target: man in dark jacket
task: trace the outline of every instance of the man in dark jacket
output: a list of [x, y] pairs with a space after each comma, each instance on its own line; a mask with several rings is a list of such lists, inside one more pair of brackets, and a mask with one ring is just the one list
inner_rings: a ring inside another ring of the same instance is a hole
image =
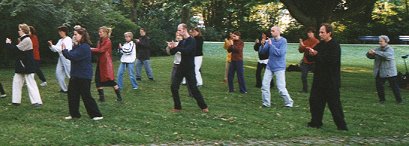
[[195, 67], [194, 60], [196, 47], [196, 43], [194, 38], [190, 36], [187, 29], [187, 25], [182, 23], [178, 25], [178, 34], [183, 35], [183, 40], [179, 42], [177, 46], [175, 42], [169, 42], [167, 46], [171, 49], [170, 51], [172, 55], [178, 52], [182, 53], [181, 54], [181, 61], [179, 66], [175, 74], [175, 76], [172, 80], [171, 89], [174, 102], [174, 107], [172, 111], [174, 112], [178, 112], [182, 109], [179, 94], [179, 88], [183, 78], [185, 77], [187, 82], [188, 88], [189, 88], [193, 96], [196, 100], [198, 105], [204, 113], [208, 113], [208, 107], [205, 102], [202, 95], [199, 90], [197, 86], [195, 75]]
[[314, 49], [307, 47], [309, 51], [309, 59], [315, 62], [316, 66], [315, 67], [313, 80], [311, 92], [309, 100], [311, 116], [311, 120], [308, 124], [309, 127], [320, 128], [323, 124], [322, 122], [324, 110], [327, 102], [333, 118], [338, 130], [348, 130], [344, 119], [344, 115], [340, 99], [340, 76], [341, 54], [340, 46], [332, 37], [332, 26], [329, 24], [322, 24], [319, 33], [321, 41]]
[[136, 70], [136, 79], [140, 81], [141, 79], [142, 66], [144, 66], [145, 70], [147, 75], [150, 80], [154, 80], [152, 69], [150, 63], [150, 50], [151, 48], [150, 43], [150, 39], [147, 35], [146, 37], [146, 32], [144, 28], [141, 28], [140, 31], [140, 38], [135, 40], [136, 42], [137, 55]]

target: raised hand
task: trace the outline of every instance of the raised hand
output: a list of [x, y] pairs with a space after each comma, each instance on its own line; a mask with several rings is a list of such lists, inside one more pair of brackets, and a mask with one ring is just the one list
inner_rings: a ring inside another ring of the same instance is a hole
[[52, 46], [53, 44], [53, 43], [50, 39], [48, 42], [49, 46]]
[[6, 38], [6, 43], [11, 44], [12, 41], [8, 38]]

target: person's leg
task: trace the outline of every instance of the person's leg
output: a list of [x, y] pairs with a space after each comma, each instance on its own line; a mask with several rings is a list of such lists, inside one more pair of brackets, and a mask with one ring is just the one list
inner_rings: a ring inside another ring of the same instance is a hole
[[395, 77], [392, 77], [388, 78], [389, 83], [395, 97], [397, 103], [401, 103], [402, 101], [402, 100], [399, 87], [397, 80], [397, 79], [396, 75]]
[[6, 95], [5, 91], [2, 84], [0, 82], [0, 95]]
[[308, 124], [308, 126], [315, 128], [319, 128], [323, 125], [322, 121], [325, 107], [325, 103], [326, 103], [322, 94], [322, 89], [319, 89], [315, 84], [314, 86], [314, 81], [313, 83], [309, 99], [310, 110], [311, 116], [311, 120]]
[[34, 78], [35, 74], [33, 73], [29, 74], [26, 74], [25, 76], [25, 80], [27, 84], [27, 87], [31, 103], [34, 104], [41, 104], [39, 105], [43, 104], [41, 98], [38, 87]]
[[59, 60], [56, 67], [56, 75], [57, 81], [61, 90], [62, 91], [66, 92], [68, 90], [66, 85], [65, 82], [65, 72], [61, 59], [59, 59]]
[[137, 80], [141, 80], [141, 75], [142, 65], [143, 65], [141, 60], [137, 59], [136, 62], [136, 78]]
[[255, 87], [260, 88], [262, 85], [261, 72], [262, 74], [262, 64], [258, 62], [257, 64], [256, 75], [255, 74], [256, 78], [256, 83]]
[[270, 83], [273, 77], [273, 73], [268, 69], [266, 69], [264, 75], [262, 83], [262, 86], [261, 90], [262, 94], [262, 103], [264, 107], [270, 107], [271, 105], [271, 98], [270, 87]]
[[183, 109], [182, 108], [179, 95], [179, 91], [180, 85], [184, 76], [185, 72], [184, 74], [181, 68], [178, 68], [175, 75], [173, 80], [172, 81], [171, 86], [171, 90], [174, 103], [174, 109], [179, 110]]
[[120, 63], [119, 65], [117, 78], [118, 82], [118, 85], [120, 89], [123, 89], [123, 75], [124, 71], [127, 67], [128, 66], [132, 66], [126, 63]]
[[293, 101], [290, 96], [287, 89], [286, 88], [285, 74], [285, 70], [281, 70], [283, 71], [278, 71], [274, 72], [274, 74], [276, 78], [276, 82], [277, 88], [281, 97], [284, 99], [284, 103], [286, 107], [292, 107], [293, 105]]
[[203, 81], [200, 70], [202, 65], [203, 56], [197, 56], [194, 58], [195, 70], [195, 74], [197, 82], [197, 86], [201, 86], [203, 85]]
[[302, 84], [303, 86], [302, 91], [306, 93], [308, 92], [308, 85], [307, 80], [308, 70], [309, 72], [308, 64], [303, 63], [302, 62], [300, 66], [301, 72], [301, 78]]
[[80, 118], [81, 116], [80, 111], [79, 113], [80, 97], [81, 92], [79, 91], [83, 90], [82, 87], [84, 86], [82, 82], [78, 79], [74, 78], [70, 78], [68, 88], [68, 101], [69, 113], [72, 118]]
[[122, 101], [122, 98], [119, 86], [118, 85], [115, 81], [111, 81], [113, 82], [113, 88], [115, 92], [117, 97], [117, 101]]
[[332, 91], [330, 90], [325, 91], [327, 96], [325, 97], [327, 102], [328, 102], [328, 106], [332, 114], [333, 119], [339, 131], [340, 130], [348, 130], [346, 124], [344, 117], [344, 115], [341, 102], [340, 99], [340, 94], [339, 89], [333, 89]]
[[15, 73], [13, 78], [12, 91], [12, 103], [16, 103], [19, 104], [21, 103], [22, 89], [24, 84], [24, 76], [23, 74]]
[[150, 63], [151, 65], [150, 60], [146, 60], [143, 62], [145, 69], [145, 71], [147, 75], [150, 80], [154, 80], [153, 73], [152, 69]]
[[241, 94], [242, 93], [247, 93], [247, 91], [245, 83], [244, 74], [244, 70], [243, 61], [237, 61], [237, 73], [238, 81]]
[[41, 81], [44, 82], [46, 82], [46, 79], [40, 67], [40, 62], [41, 61], [37, 60], [35, 62], [37, 69], [36, 68], [36, 73]]
[[379, 100], [379, 102], [383, 103], [384, 101], [385, 103], [385, 97], [384, 88], [384, 84], [386, 80], [385, 78], [378, 77], [380, 76], [378, 75], [375, 80], [376, 80], [376, 87]]
[[95, 83], [98, 93], [99, 97], [99, 101], [102, 102], [106, 101], [105, 100], [104, 91], [102, 86], [100, 82], [100, 75], [99, 64], [98, 62], [96, 66], [95, 77]]
[[228, 75], [230, 64], [230, 62], [226, 61], [225, 65], [225, 69], [224, 82], [226, 83], [228, 80]]
[[134, 72], [135, 71], [134, 67], [134, 63], [129, 63], [127, 67], [130, 80], [131, 84], [133, 88], [133, 89], [137, 89], [138, 88], [138, 84], [136, 80], [136, 78]]
[[191, 92], [193, 96], [196, 100], [198, 105], [201, 109], [206, 109], [207, 107], [206, 103], [205, 102], [201, 93], [196, 85], [197, 85], [196, 81], [195, 70], [191, 69], [191, 70], [186, 71], [186, 73], [185, 77], [187, 81], [187, 84], [190, 89]]
[[230, 63], [228, 75], [228, 80], [229, 92], [234, 92], [234, 83], [233, 85], [234, 81], [233, 83], [234, 75], [235, 71], [236, 73], [236, 63], [237, 65], [236, 61], [233, 61]]
[[93, 98], [90, 91], [91, 84], [91, 80], [85, 79], [79, 79], [81, 89], [79, 89], [80, 93], [81, 96], [85, 107], [90, 118], [98, 117], [102, 117], [102, 115], [99, 109], [97, 104]]

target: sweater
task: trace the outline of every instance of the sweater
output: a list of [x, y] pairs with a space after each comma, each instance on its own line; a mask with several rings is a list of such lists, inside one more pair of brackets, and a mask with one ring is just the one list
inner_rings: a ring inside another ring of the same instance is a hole
[[231, 52], [229, 52], [227, 51], [230, 46], [229, 42], [231, 42], [227, 39], [225, 39], [224, 46], [223, 47], [227, 52], [226, 60], [227, 62], [231, 62]]
[[70, 73], [71, 77], [75, 77], [83, 79], [92, 79], [93, 70], [92, 65], [92, 61], [91, 63], [92, 57], [91, 49], [89, 45], [90, 44], [83, 43], [78, 45], [77, 45], [71, 50], [66, 49], [62, 51], [63, 56], [68, 59], [71, 60], [71, 71]]
[[132, 41], [125, 43], [122, 47], [121, 49], [120, 47], [120, 53], [122, 53], [122, 55], [120, 61], [123, 63], [134, 63], [136, 58], [136, 52], [135, 47], [136, 49], [135, 43]]
[[303, 41], [304, 46], [299, 46], [299, 49], [298, 49], [300, 53], [304, 53], [303, 60], [304, 63], [308, 64], [312, 64], [314, 62], [312, 62], [307, 59], [308, 57], [309, 50], [305, 48], [308, 48], [306, 47], [313, 48], [320, 42], [320, 41], [314, 37], [315, 38], [309, 38]]
[[243, 61], [243, 54], [244, 42], [241, 40], [234, 40], [232, 45], [229, 47], [228, 52], [232, 52], [231, 61]]
[[150, 42], [150, 38], [146, 36], [143, 36], [139, 38], [140, 41], [136, 43], [137, 54], [137, 58], [141, 61], [150, 60], [150, 52], [151, 54], [150, 49], [151, 49]]
[[198, 36], [194, 37], [194, 38], [196, 42], [196, 47], [195, 56], [203, 56], [203, 45], [204, 41], [202, 36]]
[[[264, 46], [259, 50], [261, 54], [265, 54], [267, 53], [269, 57], [268, 56], [269, 60], [267, 64], [267, 69], [268, 69], [273, 72], [285, 70], [286, 68], [286, 58], [287, 40], [283, 37], [281, 37], [277, 39], [271, 38], [267, 41], [266, 42]], [[269, 41], [271, 41], [271, 44], [268, 42]]]

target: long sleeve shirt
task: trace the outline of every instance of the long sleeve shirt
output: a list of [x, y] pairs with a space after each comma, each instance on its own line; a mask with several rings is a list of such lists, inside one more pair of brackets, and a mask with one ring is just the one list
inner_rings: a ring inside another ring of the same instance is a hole
[[121, 49], [120, 47], [120, 53], [122, 53], [122, 55], [120, 61], [123, 63], [134, 63], [136, 59], [136, 46], [134, 42], [132, 41], [125, 43], [122, 47]]
[[299, 49], [298, 49], [300, 53], [304, 53], [303, 60], [304, 63], [308, 64], [312, 64], [314, 62], [307, 60], [309, 51], [307, 48], [307, 47], [312, 48], [314, 48], [320, 41], [314, 37], [315, 38], [309, 38], [303, 41], [304, 46], [299, 46]]
[[388, 45], [389, 46], [387, 46], [383, 48], [380, 47], [375, 49], [375, 54], [374, 56], [367, 54], [367, 57], [370, 59], [374, 59], [374, 68], [373, 73], [375, 77], [379, 75], [379, 77], [384, 78], [388, 77], [392, 77], [397, 76], [397, 71], [396, 64], [395, 60], [394, 49]]
[[244, 42], [241, 40], [234, 40], [232, 45], [229, 47], [228, 52], [232, 52], [231, 61], [243, 61], [243, 54]]
[[150, 42], [150, 38], [146, 36], [143, 36], [139, 38], [140, 41], [136, 43], [137, 47], [136, 46], [137, 52], [137, 58], [142, 61], [146, 60], [150, 60], [150, 54], [151, 56], [150, 52], [151, 53], [150, 51], [151, 47]]
[[71, 50], [67, 50], [69, 49], [62, 50], [62, 54], [68, 59], [71, 60], [71, 70], [70, 75], [71, 77], [75, 77], [83, 79], [92, 79], [93, 70], [92, 65], [92, 56], [91, 49], [89, 45], [90, 44], [83, 43], [78, 45], [77, 45]]
[[171, 54], [175, 54], [180, 51], [181, 55], [180, 67], [183, 71], [184, 70], [194, 69], [194, 63], [195, 51], [196, 43], [194, 38], [193, 37], [189, 37], [185, 39], [181, 41], [180, 41], [176, 48], [171, 49], [170, 52]]
[[268, 42], [265, 43], [264, 47], [260, 48], [260, 53], [263, 54], [267, 53], [269, 55], [268, 59], [269, 58], [267, 65], [267, 69], [271, 70], [272, 72], [281, 71], [286, 69], [286, 56], [287, 44], [287, 40], [283, 37], [281, 37], [277, 39], [273, 38], [269, 38], [271, 39], [267, 40], [271, 42], [271, 44]]
[[20, 41], [21, 40], [18, 45], [13, 45], [7, 42], [5, 47], [10, 49], [16, 52], [17, 54], [16, 60], [15, 63], [15, 73], [19, 73], [26, 74], [34, 73], [36, 69], [36, 67], [34, 63], [33, 50], [32, 42], [29, 36], [30, 35], [24, 35], [20, 37]]

